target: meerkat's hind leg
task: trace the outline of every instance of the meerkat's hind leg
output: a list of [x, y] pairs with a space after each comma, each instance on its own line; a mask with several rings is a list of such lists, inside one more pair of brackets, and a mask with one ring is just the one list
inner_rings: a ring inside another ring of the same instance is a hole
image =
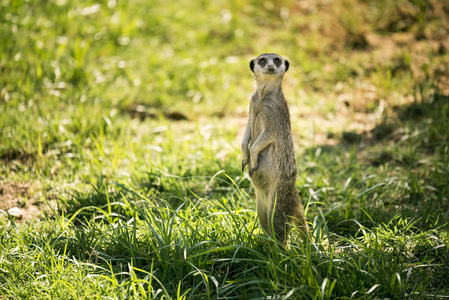
[[256, 207], [259, 220], [260, 223], [263, 229], [269, 233], [271, 233], [271, 229], [269, 221], [268, 210], [268, 202], [267, 196], [265, 192], [256, 188]]
[[290, 227], [288, 223], [288, 218], [285, 212], [285, 207], [283, 207], [284, 201], [275, 195], [270, 197], [271, 201], [268, 211], [270, 231], [274, 236], [277, 241], [281, 244], [285, 246], [287, 244], [288, 236], [289, 231]]
[[288, 240], [288, 236], [290, 229], [290, 227], [287, 221], [289, 221], [288, 220], [284, 213], [278, 210], [274, 210], [273, 219], [272, 217], [270, 226], [272, 226], [272, 231], [275, 239], [281, 244], [285, 246], [287, 245]]

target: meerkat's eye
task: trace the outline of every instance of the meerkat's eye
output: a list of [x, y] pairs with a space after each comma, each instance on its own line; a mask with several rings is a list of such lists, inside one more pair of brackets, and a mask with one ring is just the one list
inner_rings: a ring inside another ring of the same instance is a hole
[[279, 64], [280, 63], [280, 59], [278, 58], [274, 58], [273, 62], [276, 64]]
[[259, 64], [264, 65], [262, 64], [266, 64], [267, 61], [266, 58], [263, 58], [259, 59]]

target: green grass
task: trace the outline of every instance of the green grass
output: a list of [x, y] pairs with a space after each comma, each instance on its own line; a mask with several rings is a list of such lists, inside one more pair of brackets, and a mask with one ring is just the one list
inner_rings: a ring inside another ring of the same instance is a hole
[[[448, 6], [442, 1], [371, 1], [298, 2], [285, 0], [261, 3], [254, 1], [181, 1], [174, 3], [159, 1], [34, 1], [0, 0], [0, 206], [11, 196], [24, 211], [39, 204], [40, 215], [20, 221], [10, 216], [0, 217], [0, 298], [11, 299], [149, 298], [326, 299], [446, 299], [449, 294], [449, 188], [449, 44]], [[255, 212], [255, 202], [249, 179], [240, 169], [240, 137], [253, 84], [248, 61], [262, 52], [276, 52], [289, 59], [291, 68], [285, 77], [284, 91], [289, 101], [299, 170], [296, 188], [303, 201], [311, 231], [311, 239], [303, 244], [294, 229], [288, 249], [280, 247], [260, 229]], [[1, 187], [22, 182], [32, 186], [27, 194], [14, 194]]]

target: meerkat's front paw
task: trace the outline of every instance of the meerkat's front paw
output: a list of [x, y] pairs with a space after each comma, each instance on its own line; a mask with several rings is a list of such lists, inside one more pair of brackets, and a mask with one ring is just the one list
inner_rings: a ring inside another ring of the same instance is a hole
[[249, 170], [249, 176], [251, 177], [254, 172], [258, 170], [259, 166], [258, 164], [256, 165], [252, 168]]
[[248, 164], [250, 157], [248, 150], [246, 155], [246, 153], [242, 153], [242, 171], [243, 173], [245, 166]]
[[252, 167], [249, 171], [249, 173], [250, 177], [251, 177], [253, 173], [259, 169], [259, 156], [255, 154], [256, 155], [251, 155], [251, 167]]

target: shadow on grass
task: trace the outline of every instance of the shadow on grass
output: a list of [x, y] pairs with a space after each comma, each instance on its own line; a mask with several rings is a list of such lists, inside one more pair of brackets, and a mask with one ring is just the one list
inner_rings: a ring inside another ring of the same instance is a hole
[[316, 216], [318, 208], [325, 212], [331, 230], [337, 234], [355, 236], [360, 229], [360, 225], [370, 228], [389, 221], [396, 215], [418, 221], [415, 226], [420, 229], [436, 228], [445, 224], [449, 215], [449, 95], [433, 94], [424, 101], [394, 107], [392, 116], [385, 117], [372, 131], [360, 133], [346, 132], [342, 134], [340, 143], [336, 145], [326, 145], [308, 149], [300, 160], [301, 170], [305, 175], [305, 182], [300, 189], [301, 199], [311, 199], [312, 203], [323, 203], [311, 206], [310, 213]]

